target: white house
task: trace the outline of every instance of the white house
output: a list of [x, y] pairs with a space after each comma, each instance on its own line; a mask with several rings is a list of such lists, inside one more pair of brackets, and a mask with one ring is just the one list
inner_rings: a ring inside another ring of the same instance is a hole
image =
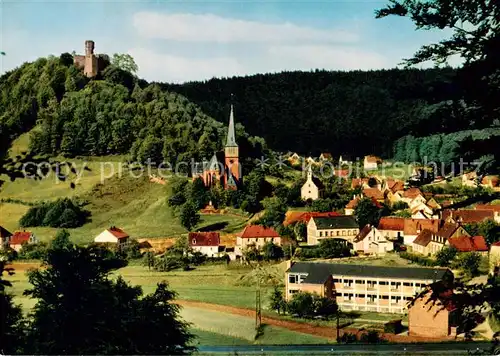
[[209, 257], [219, 257], [220, 247], [220, 234], [217, 232], [190, 232], [188, 238], [189, 247], [194, 251], [197, 251]]
[[23, 245], [26, 244], [33, 244], [38, 242], [38, 240], [32, 232], [28, 231], [15, 231], [12, 235], [7, 238], [7, 245], [11, 248], [18, 252], [21, 250]]
[[272, 242], [273, 244], [281, 246], [282, 241], [281, 237], [277, 231], [271, 227], [266, 227], [259, 225], [247, 225], [243, 231], [237, 236], [236, 241], [235, 251], [236, 255], [242, 255], [243, 251], [249, 247], [254, 246], [258, 249], [264, 246], [268, 242]]
[[388, 240], [376, 227], [370, 225], [366, 225], [363, 229], [360, 230], [359, 234], [355, 237], [353, 245], [356, 252], [367, 254], [371, 254], [382, 255], [389, 251], [393, 251], [394, 247], [393, 242]]
[[309, 165], [307, 173], [307, 179], [301, 189], [301, 198], [304, 200], [315, 200], [321, 197], [321, 192], [323, 188], [323, 185], [320, 180], [313, 176], [311, 165]]
[[124, 244], [128, 242], [129, 236], [127, 233], [120, 229], [114, 226], [109, 227], [111, 228], [105, 230], [96, 237], [95, 236], [94, 242], [99, 243], [103, 243]]
[[353, 243], [354, 238], [359, 234], [359, 228], [354, 216], [342, 215], [337, 216], [323, 217], [312, 217], [307, 224], [307, 245], [315, 245], [319, 244], [321, 240], [332, 238], [344, 240], [349, 243]]
[[364, 159], [364, 170], [376, 170], [378, 167], [378, 161], [377, 157], [373, 156], [365, 156]]

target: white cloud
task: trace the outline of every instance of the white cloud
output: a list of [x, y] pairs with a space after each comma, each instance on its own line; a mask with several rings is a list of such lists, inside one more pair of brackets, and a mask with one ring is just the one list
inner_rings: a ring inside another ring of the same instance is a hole
[[325, 30], [299, 26], [288, 22], [277, 24], [273, 24], [222, 17], [211, 14], [163, 14], [151, 12], [137, 12], [133, 18], [133, 24], [142, 36], [148, 38], [165, 39], [175, 41], [199, 42], [234, 43], [246, 43], [250, 42], [263, 43], [275, 43], [303, 41], [326, 42], [356, 42], [359, 38], [356, 33], [342, 30]]

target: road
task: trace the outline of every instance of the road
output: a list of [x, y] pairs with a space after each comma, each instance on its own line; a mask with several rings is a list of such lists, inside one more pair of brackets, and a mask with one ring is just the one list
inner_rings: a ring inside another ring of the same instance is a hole
[[478, 349], [486, 351], [491, 349], [491, 343], [485, 342], [452, 342], [454, 343], [398, 344], [386, 344], [370, 345], [364, 344], [334, 345], [260, 345], [230, 346], [198, 346], [199, 353], [212, 353], [235, 354], [243, 355], [248, 354], [305, 354], [314, 355], [319, 354], [323, 355], [328, 354], [342, 354], [346, 355], [353, 354], [384, 354], [393, 353], [398, 355], [413, 355], [417, 354], [421, 355], [446, 354], [467, 355], [469, 351], [474, 351]]

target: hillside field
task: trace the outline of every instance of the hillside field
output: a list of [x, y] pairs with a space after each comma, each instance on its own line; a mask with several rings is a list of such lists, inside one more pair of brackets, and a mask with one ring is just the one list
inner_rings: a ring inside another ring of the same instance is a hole
[[[84, 157], [68, 160], [60, 157], [56, 160], [69, 162], [74, 171], [64, 167], [60, 170], [67, 176], [65, 181], [59, 181], [52, 171], [43, 180], [18, 179], [13, 182], [7, 181], [0, 191], [0, 224], [12, 232], [19, 229], [18, 221], [34, 203], [68, 197], [87, 202], [86, 208], [91, 212], [90, 221], [81, 227], [69, 230], [73, 241], [77, 243], [90, 243], [94, 237], [105, 229], [113, 225], [122, 228], [134, 238], [174, 237], [188, 232], [179, 223], [172, 210], [167, 204], [168, 190], [168, 177], [166, 185], [150, 182], [148, 169], [143, 172], [130, 170], [125, 164], [125, 158], [121, 156], [109, 156], [105, 157]], [[224, 215], [202, 215], [202, 221], [197, 228], [210, 229], [211, 225], [225, 225], [224, 231], [235, 232], [243, 228], [248, 218], [237, 210], [235, 213]], [[28, 133], [20, 136], [13, 144], [10, 151], [11, 157], [26, 150], [29, 143]], [[47, 241], [55, 236], [57, 229], [45, 227], [29, 227], [41, 241]], [[75, 189], [70, 188], [70, 183], [75, 183]], [[159, 172], [152, 170], [153, 174]]]

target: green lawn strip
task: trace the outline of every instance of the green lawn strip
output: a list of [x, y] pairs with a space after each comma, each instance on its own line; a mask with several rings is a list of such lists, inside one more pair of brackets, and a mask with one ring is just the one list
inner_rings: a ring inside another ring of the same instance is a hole
[[253, 343], [248, 340], [242, 338], [234, 337], [200, 329], [193, 328], [189, 331], [195, 335], [196, 339], [192, 341], [192, 345], [197, 346], [222, 346], [245, 345], [249, 345]]

